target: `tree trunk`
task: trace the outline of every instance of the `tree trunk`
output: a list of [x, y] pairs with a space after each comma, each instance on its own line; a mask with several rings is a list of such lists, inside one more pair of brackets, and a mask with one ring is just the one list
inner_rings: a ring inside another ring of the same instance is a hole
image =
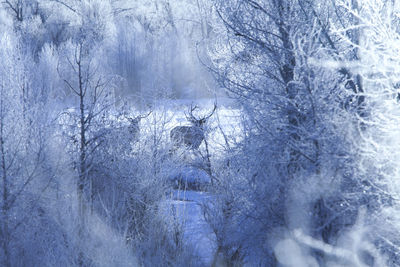
[[[85, 114], [85, 110], [84, 97], [85, 95], [82, 77], [81, 61], [80, 57], [77, 62], [78, 68], [79, 90], [80, 112], [80, 146], [79, 151], [80, 155], [79, 160], [79, 168], [77, 188], [78, 200], [78, 217], [79, 223], [78, 227], [79, 243], [79, 249], [78, 262], [79, 266], [84, 266], [83, 245], [84, 236], [86, 220], [86, 216], [87, 210], [84, 194], [87, 177], [86, 154], [86, 131]], [[79, 56], [81, 55], [81, 49], [80, 47]]]
[[10, 244], [9, 223], [8, 213], [9, 211], [9, 188], [6, 164], [4, 142], [4, 123], [3, 118], [4, 120], [3, 113], [3, 96], [0, 99], [0, 142], [1, 164], [1, 172], [3, 185], [2, 188], [2, 196], [1, 219], [2, 223], [1, 228], [2, 248], [4, 256], [3, 263], [5, 267], [11, 266], [10, 259], [9, 242]]

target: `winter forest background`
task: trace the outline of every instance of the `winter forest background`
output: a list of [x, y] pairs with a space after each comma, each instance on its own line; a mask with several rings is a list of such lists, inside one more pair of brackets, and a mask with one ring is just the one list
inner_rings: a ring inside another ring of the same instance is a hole
[[62, 0], [3, 0], [0, 6], [0, 266], [372, 266], [400, 266], [400, 2], [394, 0]]

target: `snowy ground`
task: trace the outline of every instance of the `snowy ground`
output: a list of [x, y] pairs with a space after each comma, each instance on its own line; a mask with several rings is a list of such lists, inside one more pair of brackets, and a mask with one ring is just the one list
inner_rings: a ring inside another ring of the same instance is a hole
[[167, 200], [165, 204], [170, 207], [169, 210], [182, 226], [183, 234], [183, 245], [192, 247], [196, 256], [200, 258], [204, 266], [211, 266], [215, 254], [217, 250], [216, 237], [209, 224], [205, 221], [202, 209], [202, 203], [209, 200], [210, 196], [207, 192], [173, 190], [169, 200]]
[[[194, 253], [201, 258], [204, 266], [211, 266], [212, 262], [217, 250], [216, 237], [210, 226], [206, 221], [202, 209], [202, 204], [209, 200], [212, 196], [206, 192], [186, 190], [172, 190], [167, 203], [172, 209], [167, 209], [175, 216], [182, 225], [183, 233], [183, 241], [185, 245], [191, 245], [194, 249]], [[241, 111], [233, 106], [231, 102], [218, 105], [216, 112], [209, 120], [207, 126], [207, 138], [211, 155], [214, 158], [218, 158], [219, 155], [227, 146], [232, 147], [242, 139], [241, 130], [242, 128], [240, 115]], [[204, 99], [194, 103], [190, 100], [183, 100], [160, 104], [156, 110], [153, 110], [153, 122], [155, 117], [163, 115], [165, 119], [165, 127], [167, 135], [174, 126], [190, 125], [185, 116], [185, 113], [191, 104], [199, 106], [198, 116], [204, 115], [211, 111], [215, 100], [209, 99]], [[199, 170], [192, 167], [183, 167], [179, 171], [183, 180], [191, 183], [195, 180], [202, 184], [210, 183], [211, 179], [203, 170]], [[152, 118], [151, 116], [142, 121], [142, 130], [151, 125]], [[204, 150], [204, 141], [200, 148]]]

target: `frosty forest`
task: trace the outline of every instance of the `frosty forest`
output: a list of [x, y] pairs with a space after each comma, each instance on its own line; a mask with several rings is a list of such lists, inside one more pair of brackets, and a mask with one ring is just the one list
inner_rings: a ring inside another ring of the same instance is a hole
[[0, 266], [284, 266], [289, 267], [380, 266], [400, 266], [400, 2], [396, 0], [1, 0], [0, 8]]

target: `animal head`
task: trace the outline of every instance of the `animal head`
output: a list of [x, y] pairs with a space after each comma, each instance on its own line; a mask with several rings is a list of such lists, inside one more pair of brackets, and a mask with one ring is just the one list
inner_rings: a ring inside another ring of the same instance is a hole
[[128, 127], [129, 132], [136, 137], [138, 134], [140, 130], [139, 123], [141, 120], [142, 119], [147, 117], [153, 112], [151, 111], [147, 114], [143, 115], [139, 115], [133, 118], [131, 117], [125, 116], [125, 117], [129, 122], [130, 123]]
[[192, 126], [178, 126], [173, 128], [170, 133], [171, 140], [174, 145], [174, 149], [180, 146], [184, 146], [193, 149], [198, 149], [201, 143], [205, 137], [203, 125], [207, 122], [208, 119], [212, 116], [216, 109], [216, 105], [214, 103], [214, 108], [208, 115], [201, 117], [197, 117], [192, 113], [199, 107], [191, 105], [191, 106], [187, 114], [185, 114], [188, 121], [191, 122]]
[[215, 103], [214, 102], [214, 106], [211, 112], [208, 112], [210, 113], [206, 115], [201, 117], [196, 117], [193, 113], [197, 108], [198, 110], [198, 106], [196, 104], [195, 106], [191, 105], [188, 111], [188, 113], [185, 112], [186, 119], [190, 122], [195, 126], [202, 127], [214, 113], [217, 107]]
[[151, 111], [147, 114], [143, 115], [139, 115], [133, 118], [131, 117], [125, 116], [125, 117], [130, 123], [130, 124], [134, 125], [138, 124], [141, 120], [142, 119], [147, 117], [153, 112]]

